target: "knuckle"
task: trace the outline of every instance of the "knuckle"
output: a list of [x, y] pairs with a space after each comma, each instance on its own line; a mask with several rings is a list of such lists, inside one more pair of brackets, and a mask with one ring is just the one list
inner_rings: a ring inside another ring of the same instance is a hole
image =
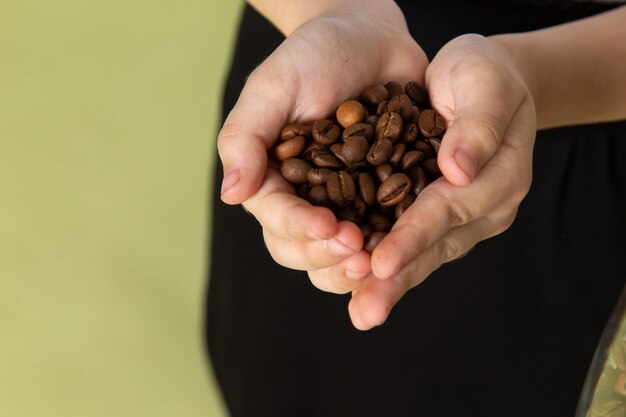
[[459, 241], [449, 236], [443, 239], [442, 239], [439, 252], [440, 256], [440, 264], [444, 263], [449, 262], [460, 257], [464, 254]]
[[482, 113], [479, 117], [474, 120], [470, 133], [474, 141], [473, 146], [479, 147], [478, 151], [490, 156], [496, 152], [499, 146], [504, 128], [503, 123], [496, 117], [488, 113]]

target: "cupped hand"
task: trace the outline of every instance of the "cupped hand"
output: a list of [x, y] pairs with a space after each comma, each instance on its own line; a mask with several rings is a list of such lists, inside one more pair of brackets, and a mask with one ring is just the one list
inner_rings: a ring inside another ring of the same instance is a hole
[[338, 104], [366, 86], [377, 82], [423, 80], [427, 61], [424, 53], [409, 35], [403, 15], [395, 3], [389, 0], [381, 0], [373, 10], [359, 7], [359, 2], [346, 2], [299, 27], [250, 75], [236, 105], [229, 115], [218, 137], [218, 151], [225, 170], [221, 194], [223, 202], [243, 205], [262, 225], [267, 248], [278, 263], [289, 268], [308, 271], [313, 284], [326, 291], [344, 293], [351, 291], [371, 272], [370, 255], [362, 249], [363, 238], [357, 226], [348, 222], [338, 222], [329, 209], [313, 206], [295, 195], [293, 187], [282, 178], [275, 167], [268, 166], [267, 153], [277, 139], [284, 125], [294, 122], [311, 123], [332, 114]]
[[441, 49], [426, 71], [426, 86], [429, 91], [432, 106], [446, 118], [448, 128], [443, 138], [438, 156], [438, 163], [444, 176], [427, 186], [371, 255], [373, 276], [367, 277], [353, 293], [349, 308], [352, 321], [357, 328], [365, 330], [384, 322], [393, 306], [406, 292], [420, 283], [444, 263], [462, 256], [480, 241], [501, 233], [512, 224], [520, 203], [529, 190], [531, 179], [532, 152], [536, 130], [536, 110], [526, 84], [514, 62], [505, 49], [494, 40], [477, 35], [464, 35], [453, 40]]

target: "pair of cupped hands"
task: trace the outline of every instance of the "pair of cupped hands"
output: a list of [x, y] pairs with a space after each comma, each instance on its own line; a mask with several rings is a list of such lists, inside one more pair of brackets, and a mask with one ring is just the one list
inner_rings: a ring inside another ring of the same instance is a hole
[[[306, 271], [313, 285], [326, 292], [351, 294], [348, 310], [353, 324], [357, 329], [366, 330], [383, 323], [398, 300], [443, 264], [462, 256], [480, 241], [501, 233], [513, 223], [518, 206], [530, 188], [532, 153], [537, 123], [534, 103], [518, 67], [505, 48], [494, 39], [475, 35], [460, 36], [444, 46], [430, 64], [422, 50], [409, 33], [400, 9], [392, 8], [388, 12], [361, 10], [340, 11], [315, 18], [298, 27], [249, 77], [237, 103], [229, 115], [218, 137], [218, 150], [225, 169], [221, 197], [227, 204], [240, 204], [260, 222], [267, 248], [275, 261], [288, 268]], [[428, 89], [432, 106], [445, 118], [447, 129], [437, 158], [443, 176], [425, 189], [371, 254], [363, 250], [363, 237], [356, 224], [337, 220], [328, 208], [314, 206], [297, 196], [275, 167], [268, 166], [268, 150], [277, 142], [282, 126], [292, 122], [309, 123], [330, 116], [343, 100], [354, 97], [366, 86], [391, 81], [407, 82], [416, 79]]]

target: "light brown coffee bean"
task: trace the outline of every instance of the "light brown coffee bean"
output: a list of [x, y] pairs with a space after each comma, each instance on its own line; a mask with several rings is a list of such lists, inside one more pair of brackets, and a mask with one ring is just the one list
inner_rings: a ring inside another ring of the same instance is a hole
[[307, 176], [308, 182], [312, 185], [322, 185], [326, 183], [327, 176], [331, 171], [325, 168], [312, 168], [308, 171]]
[[442, 116], [433, 110], [428, 109], [421, 112], [418, 123], [419, 128], [422, 135], [428, 138], [432, 137], [436, 137], [442, 135], [445, 131], [445, 122]]
[[307, 174], [311, 166], [308, 162], [298, 158], [290, 158], [282, 161], [280, 169], [282, 176], [290, 182], [294, 184], [303, 184], [307, 183]]
[[298, 123], [292, 123], [287, 125], [282, 129], [280, 137], [281, 137], [281, 140], [285, 141], [293, 138], [299, 136], [309, 137], [311, 134], [311, 127]]
[[338, 106], [336, 113], [336, 118], [339, 124], [345, 128], [346, 128], [356, 123], [358, 123], [364, 120], [366, 116], [366, 110], [364, 106], [359, 102], [355, 100], [347, 100], [342, 103]]
[[301, 154], [305, 148], [306, 143], [306, 139], [302, 136], [295, 136], [294, 138], [288, 139], [277, 145], [274, 149], [274, 155], [278, 161], [283, 161], [289, 158], [295, 157]]
[[410, 191], [412, 182], [406, 174], [396, 173], [388, 177], [380, 186], [377, 192], [377, 201], [383, 206], [391, 206], [396, 204], [403, 200]]

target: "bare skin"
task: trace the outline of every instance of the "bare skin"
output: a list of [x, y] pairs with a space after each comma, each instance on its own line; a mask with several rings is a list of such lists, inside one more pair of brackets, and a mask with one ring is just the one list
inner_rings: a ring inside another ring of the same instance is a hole
[[[626, 104], [626, 35], [626, 7], [582, 20], [535, 32], [494, 36], [464, 35], [447, 43], [429, 65], [423, 52], [408, 33], [403, 15], [392, 0], [304, 1], [250, 0], [253, 5], [288, 36], [284, 43], [253, 72], [218, 138], [218, 151], [226, 169], [221, 198], [228, 204], [242, 204], [261, 223], [267, 247], [275, 261], [292, 269], [307, 270], [313, 284], [324, 291], [353, 294], [348, 309], [354, 326], [365, 331], [384, 322], [396, 301], [441, 265], [463, 255], [478, 242], [505, 231], [513, 221], [519, 205], [530, 187], [532, 152], [536, 128], [626, 119]], [[359, 229], [351, 223], [337, 222], [329, 210], [313, 206], [295, 196], [292, 189], [273, 168], [267, 168], [267, 153], [285, 124], [296, 121], [308, 123], [333, 111], [339, 103], [371, 83], [393, 80], [421, 82], [428, 88], [434, 108], [446, 118], [448, 128], [437, 159], [444, 176], [431, 185], [406, 212], [371, 256], [362, 249], [363, 243]]]

